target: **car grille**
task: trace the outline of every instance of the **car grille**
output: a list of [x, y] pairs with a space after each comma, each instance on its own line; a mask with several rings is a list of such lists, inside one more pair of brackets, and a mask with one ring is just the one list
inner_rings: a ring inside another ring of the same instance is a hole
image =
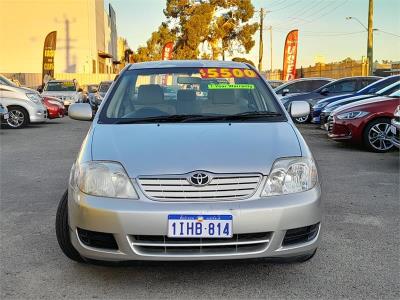
[[163, 201], [182, 201], [187, 200], [194, 201], [213, 200], [217, 199], [222, 200], [234, 200], [247, 198], [254, 194], [261, 181], [262, 176], [259, 174], [224, 175], [214, 174], [209, 184], [202, 186], [192, 186], [185, 175], [169, 177], [139, 177], [138, 181], [145, 195], [151, 199]]
[[331, 116], [329, 116], [327, 121], [328, 123], [328, 132], [331, 133], [333, 128], [333, 117]]
[[229, 255], [236, 255], [258, 253], [264, 251], [267, 247], [270, 240], [271, 234], [270, 232], [262, 232], [260, 233], [234, 234], [232, 238], [227, 239], [209, 238], [168, 238], [167, 236], [149, 235], [138, 235], [130, 236], [131, 244], [135, 252], [140, 255], [151, 256], [206, 256]]

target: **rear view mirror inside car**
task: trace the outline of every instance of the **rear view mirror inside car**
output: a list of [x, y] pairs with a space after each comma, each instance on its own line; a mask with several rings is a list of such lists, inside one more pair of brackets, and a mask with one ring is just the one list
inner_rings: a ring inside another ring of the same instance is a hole
[[197, 77], [178, 77], [177, 79], [177, 83], [180, 84], [200, 84], [202, 80], [201, 78]]

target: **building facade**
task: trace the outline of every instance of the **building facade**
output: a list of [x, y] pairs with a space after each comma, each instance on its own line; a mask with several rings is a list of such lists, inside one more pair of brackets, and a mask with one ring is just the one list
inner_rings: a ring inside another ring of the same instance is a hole
[[116, 66], [119, 61], [117, 50], [116, 14], [111, 5], [105, 9], [103, 0], [21, 0], [17, 1], [11, 0], [2, 0], [0, 12], [0, 38], [1, 42], [0, 51], [0, 73], [41, 73], [42, 67], [43, 43], [47, 34], [52, 31], [57, 31], [57, 43], [54, 61], [55, 73], [103, 73], [108, 74], [113, 73], [117, 70]]

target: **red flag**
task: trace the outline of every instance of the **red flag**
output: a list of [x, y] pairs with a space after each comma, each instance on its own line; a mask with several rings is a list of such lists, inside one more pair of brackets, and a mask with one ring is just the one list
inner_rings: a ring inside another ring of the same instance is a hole
[[297, 29], [289, 32], [286, 38], [284, 52], [283, 64], [283, 68], [282, 79], [285, 80], [291, 80], [296, 78], [296, 61], [297, 57], [298, 39], [298, 31]]
[[162, 54], [162, 60], [171, 60], [172, 56], [173, 48], [173, 42], [169, 42], [167, 43], [166, 43], [163, 49]]

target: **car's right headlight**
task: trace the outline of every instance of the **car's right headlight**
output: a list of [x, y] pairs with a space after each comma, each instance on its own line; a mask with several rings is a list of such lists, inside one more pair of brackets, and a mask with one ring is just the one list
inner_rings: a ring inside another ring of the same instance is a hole
[[36, 104], [39, 104], [41, 102], [41, 98], [38, 94], [34, 93], [26, 93], [26, 95], [28, 98], [30, 100]]
[[100, 161], [90, 161], [79, 164], [81, 163], [75, 162], [71, 170], [70, 177], [70, 184], [75, 187], [79, 188], [82, 192], [89, 195], [105, 197], [138, 199], [138, 196], [134, 188], [130, 179], [121, 164], [116, 162]]
[[270, 196], [296, 193], [306, 191], [312, 189], [316, 184], [318, 180], [318, 177], [316, 165], [312, 158], [300, 157], [291, 157], [287, 158], [283, 158], [276, 160], [268, 177], [262, 192], [261, 196]]

